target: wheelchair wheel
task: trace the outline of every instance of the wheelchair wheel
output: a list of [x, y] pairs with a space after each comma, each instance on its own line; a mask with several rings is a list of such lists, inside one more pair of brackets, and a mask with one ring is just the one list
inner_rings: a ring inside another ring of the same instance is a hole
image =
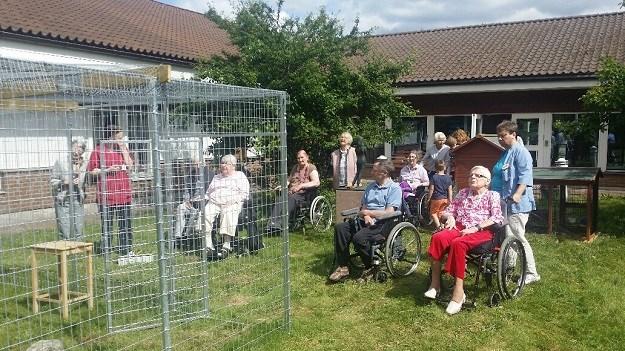
[[429, 194], [425, 193], [417, 200], [417, 207], [418, 211], [417, 213], [419, 222], [421, 226], [429, 225], [431, 223], [431, 219], [429, 213], [429, 202], [428, 195]]
[[315, 230], [320, 231], [324, 231], [329, 229], [333, 222], [333, 211], [332, 207], [330, 203], [325, 197], [321, 196], [317, 196], [312, 202], [310, 207], [309, 216], [312, 225]]
[[417, 229], [412, 223], [406, 222], [400, 222], [392, 229], [386, 241], [385, 252], [385, 260], [388, 271], [395, 277], [405, 276], [409, 275], [415, 271], [420, 261], [421, 255], [421, 241], [419, 233]]
[[499, 291], [502, 298], [507, 299], [511, 299], [521, 294], [525, 283], [525, 276], [527, 272], [527, 266], [525, 250], [521, 242], [517, 239], [513, 237], [507, 237], [502, 244], [498, 255], [497, 268], [497, 279]]

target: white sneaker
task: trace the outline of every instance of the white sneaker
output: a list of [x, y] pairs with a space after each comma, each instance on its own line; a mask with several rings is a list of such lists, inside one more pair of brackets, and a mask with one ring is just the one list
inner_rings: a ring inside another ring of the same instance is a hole
[[461, 302], [459, 303], [452, 300], [449, 303], [446, 309], [446, 313], [450, 315], [453, 315], [459, 313], [462, 308], [462, 307], [466, 300], [466, 295], [464, 294]]
[[425, 297], [429, 299], [436, 299], [437, 293], [438, 293], [436, 289], [434, 288], [429, 288], [424, 294]]
[[525, 277], [525, 285], [526, 285], [540, 281], [541, 278], [540, 275], [536, 274], [527, 274]]

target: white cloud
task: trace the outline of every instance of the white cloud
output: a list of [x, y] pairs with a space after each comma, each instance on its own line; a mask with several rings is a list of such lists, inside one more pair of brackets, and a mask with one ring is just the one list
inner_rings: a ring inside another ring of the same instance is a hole
[[[621, 11], [617, 0], [468, 0], [461, 1], [455, 0], [314, 0], [286, 0], [283, 10], [291, 17], [304, 17], [311, 12], [318, 12], [322, 5], [330, 13], [340, 18], [346, 30], [350, 29], [355, 19], [360, 17], [360, 28], [364, 30], [374, 28], [374, 33], [382, 33], [461, 26], [466, 25], [536, 19], [544, 18]], [[208, 8], [209, 0], [161, 0], [160, 1], [199, 12], [205, 12]], [[210, 0], [218, 12], [228, 15], [233, 12], [233, 3], [229, 0]], [[265, 0], [270, 5], [275, 6], [278, 0]]]

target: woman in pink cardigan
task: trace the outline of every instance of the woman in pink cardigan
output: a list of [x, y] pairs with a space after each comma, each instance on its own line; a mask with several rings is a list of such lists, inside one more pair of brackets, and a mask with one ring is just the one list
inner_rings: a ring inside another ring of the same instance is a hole
[[351, 145], [353, 141], [352, 135], [348, 132], [343, 132], [339, 138], [339, 149], [335, 150], [331, 155], [333, 170], [333, 183], [334, 189], [345, 187], [352, 187], [357, 169], [357, 156], [355, 150]]

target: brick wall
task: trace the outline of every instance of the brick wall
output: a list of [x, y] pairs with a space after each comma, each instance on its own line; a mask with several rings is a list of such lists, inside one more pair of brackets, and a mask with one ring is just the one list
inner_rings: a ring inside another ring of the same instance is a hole
[[[3, 171], [0, 176], [2, 176], [2, 189], [0, 192], [0, 214], [12, 213], [53, 207], [53, 199], [50, 184], [50, 169], [31, 169], [29, 170], [17, 170]], [[133, 182], [133, 198], [134, 203], [143, 205], [152, 203], [152, 184], [151, 180], [140, 180]], [[95, 184], [90, 184], [86, 190], [86, 203], [92, 203], [96, 202], [96, 197], [95, 193], [96, 189]]]

